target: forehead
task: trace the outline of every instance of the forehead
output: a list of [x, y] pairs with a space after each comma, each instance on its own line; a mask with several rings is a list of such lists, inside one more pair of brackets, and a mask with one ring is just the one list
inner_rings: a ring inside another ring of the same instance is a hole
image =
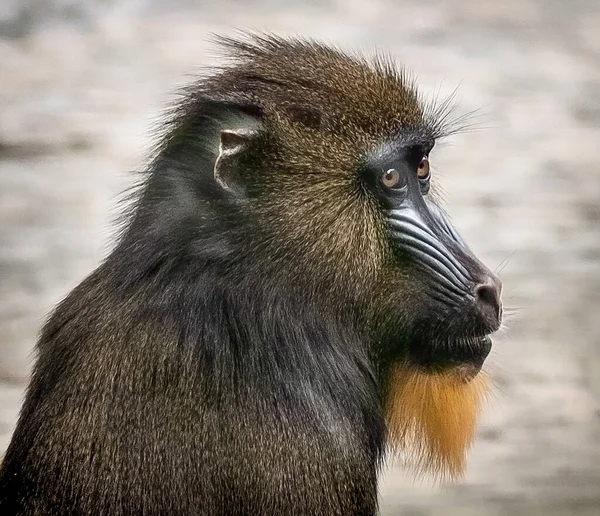
[[389, 61], [382, 58], [368, 60], [362, 57], [346, 54], [337, 49], [309, 41], [287, 40], [276, 38], [254, 37], [246, 41], [225, 40], [224, 44], [233, 60], [233, 66], [226, 68], [216, 79], [222, 91], [230, 91], [240, 100], [246, 100], [262, 107], [266, 113], [278, 118], [285, 118], [287, 123], [304, 125], [341, 136], [360, 133], [374, 141], [423, 127], [423, 112], [416, 89], [410, 80]]

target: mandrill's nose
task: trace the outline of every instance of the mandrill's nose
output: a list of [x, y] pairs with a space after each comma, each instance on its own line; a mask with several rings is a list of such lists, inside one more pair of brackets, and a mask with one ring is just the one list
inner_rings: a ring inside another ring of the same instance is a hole
[[474, 289], [474, 293], [476, 305], [484, 321], [485, 325], [489, 327], [490, 331], [496, 331], [500, 326], [502, 319], [502, 303], [501, 299], [502, 287], [502, 283], [500, 279], [492, 273], [488, 273], [480, 282], [475, 285]]

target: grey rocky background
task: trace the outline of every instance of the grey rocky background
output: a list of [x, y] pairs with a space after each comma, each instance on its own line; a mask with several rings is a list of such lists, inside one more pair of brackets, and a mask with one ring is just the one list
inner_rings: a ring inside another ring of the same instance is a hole
[[174, 90], [214, 59], [214, 47], [208, 42], [209, 32], [232, 33], [235, 28], [265, 29], [282, 34], [302, 34], [360, 50], [386, 49], [416, 74], [425, 92], [447, 94], [457, 86], [460, 111], [478, 110], [479, 129], [450, 138], [433, 152], [435, 171], [447, 191], [447, 207], [470, 244], [492, 268], [509, 259], [502, 272], [507, 306], [519, 309], [498, 338], [489, 365], [498, 389], [487, 409], [464, 481], [434, 487], [427, 481], [414, 483], [400, 466], [388, 469], [382, 491], [382, 512], [387, 515], [600, 515], [600, 2], [596, 0], [411, 0], [400, 2], [377, 0], [336, 0], [302, 3], [265, 1], [235, 2], [132, 0], [0, 0], [0, 455], [6, 447], [17, 417], [38, 329], [48, 311], [99, 262], [110, 246], [120, 193], [131, 183], [151, 143], [149, 132]]

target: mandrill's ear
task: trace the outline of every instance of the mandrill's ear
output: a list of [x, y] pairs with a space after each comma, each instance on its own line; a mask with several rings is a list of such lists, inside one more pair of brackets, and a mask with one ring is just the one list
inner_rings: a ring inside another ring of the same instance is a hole
[[220, 132], [219, 152], [214, 167], [214, 176], [218, 185], [226, 191], [237, 196], [243, 196], [245, 192], [244, 185], [241, 173], [240, 161], [251, 142], [257, 135], [256, 129], [241, 128], [243, 129], [225, 129]]
[[226, 129], [220, 132], [219, 153], [214, 166], [214, 176], [217, 183], [225, 190], [238, 195], [243, 193], [243, 185], [240, 174], [239, 165], [240, 159], [255, 133], [254, 131], [246, 129], [238, 129], [234, 130]]
[[215, 145], [218, 138], [218, 151], [213, 170], [216, 183], [224, 191], [237, 197], [244, 197], [246, 193], [243, 162], [252, 143], [258, 136], [262, 128], [265, 115], [261, 107], [250, 104], [246, 104], [235, 102], [224, 102], [220, 100], [206, 102], [202, 107], [204, 120], [210, 132], [210, 143], [211, 153], [216, 151]]

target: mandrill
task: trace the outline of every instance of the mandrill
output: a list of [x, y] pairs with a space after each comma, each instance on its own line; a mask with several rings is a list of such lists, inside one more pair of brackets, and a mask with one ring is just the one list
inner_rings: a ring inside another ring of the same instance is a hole
[[0, 515], [48, 515], [363, 516], [377, 514], [377, 479], [386, 449], [410, 455], [419, 470], [452, 477], [462, 472], [487, 382], [480, 371], [501, 321], [501, 281], [471, 253], [433, 196], [430, 156], [437, 139], [450, 133], [447, 110], [422, 102], [413, 84], [386, 59], [370, 61], [309, 41], [252, 35], [220, 41], [229, 54], [229, 63], [190, 87], [166, 128], [118, 243], [102, 264], [61, 302], [43, 329], [37, 347], [37, 358], [19, 421], [0, 471]]

